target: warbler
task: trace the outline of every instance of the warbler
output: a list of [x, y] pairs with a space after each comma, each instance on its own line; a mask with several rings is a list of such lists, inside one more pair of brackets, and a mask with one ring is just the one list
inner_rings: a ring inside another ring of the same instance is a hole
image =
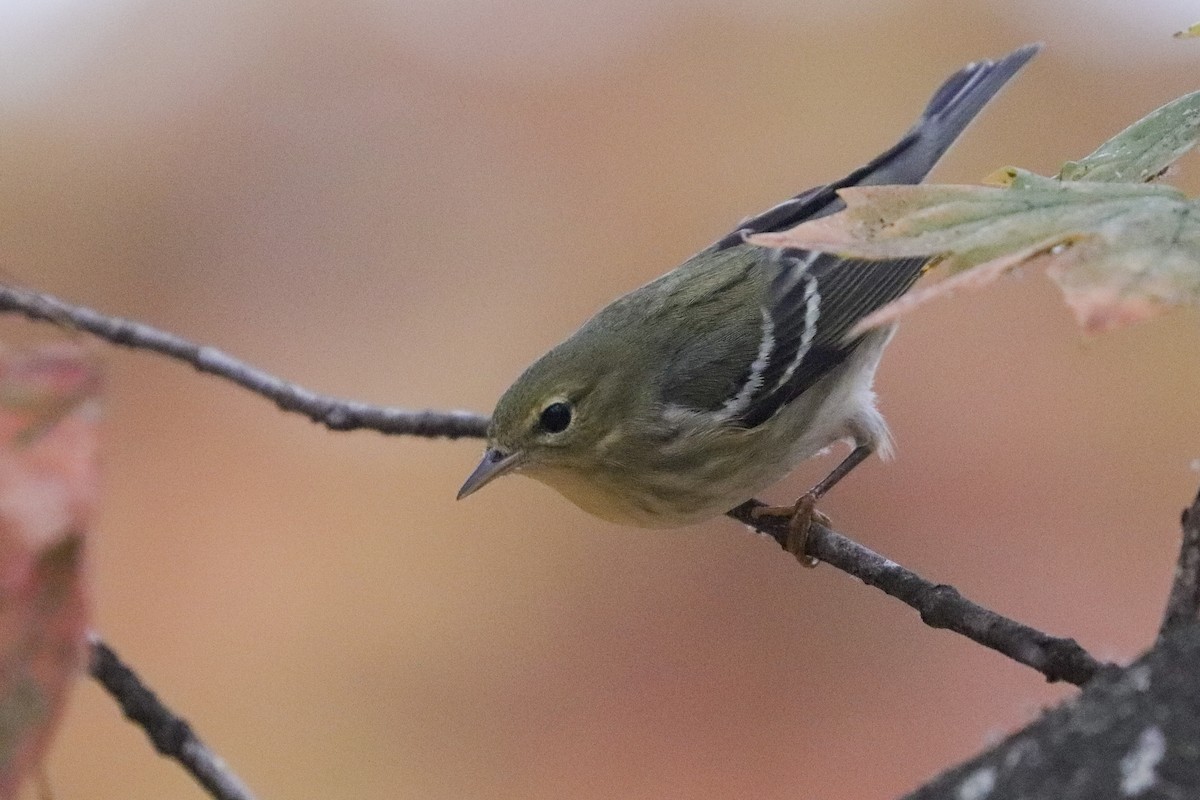
[[783, 478], [798, 464], [839, 441], [849, 441], [854, 449], [831, 473], [796, 502], [787, 549], [804, 561], [804, 543], [816, 500], [874, 451], [888, 457], [892, 443], [872, 390], [874, 374], [895, 325], [848, 337], [858, 320], [903, 294], [924, 271], [926, 260], [855, 261], [816, 251], [762, 248], [745, 242], [749, 234], [784, 230], [844, 208], [836, 190], [860, 184], [911, 184], [920, 182], [984, 106], [1041, 48], [1030, 44], [999, 60], [973, 62], [950, 77], [935, 93], [919, 119], [892, 148], [839, 181], [810, 189], [750, 219], [670, 272], [612, 302], [524, 371], [498, 401], [488, 427], [486, 452], [457, 495], [460, 500], [502, 475], [519, 472], [544, 482], [589, 513], [613, 522], [653, 528], [687, 525], [727, 512]]

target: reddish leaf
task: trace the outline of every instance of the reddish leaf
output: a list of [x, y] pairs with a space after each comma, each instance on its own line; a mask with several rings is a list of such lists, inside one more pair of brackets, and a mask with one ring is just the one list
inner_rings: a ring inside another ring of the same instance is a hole
[[98, 372], [76, 347], [56, 346], [29, 352], [0, 352], [0, 800], [16, 796], [26, 775], [42, 759], [73, 683], [86, 663], [88, 606], [83, 559], [85, 536], [93, 520], [98, 491], [97, 464]]

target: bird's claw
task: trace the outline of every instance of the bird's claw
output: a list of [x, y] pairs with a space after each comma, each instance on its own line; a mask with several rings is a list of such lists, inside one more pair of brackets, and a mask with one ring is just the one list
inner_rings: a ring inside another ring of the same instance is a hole
[[788, 532], [784, 545], [785, 550], [795, 556], [802, 566], [814, 569], [820, 562], [817, 558], [806, 553], [807, 542], [811, 525], [814, 521], [827, 527], [830, 523], [830, 518], [815, 508], [816, 497], [810, 492], [803, 495], [791, 506], [762, 506], [753, 510], [752, 516], [756, 518], [773, 516], [788, 518]]
[[821, 525], [828, 526], [830, 521], [829, 517], [815, 508], [816, 499], [812, 493], [806, 493], [796, 501], [789, 523], [789, 529], [785, 548], [796, 557], [803, 567], [814, 568], [820, 563], [817, 558], [806, 553], [806, 548], [811, 525], [814, 521]]

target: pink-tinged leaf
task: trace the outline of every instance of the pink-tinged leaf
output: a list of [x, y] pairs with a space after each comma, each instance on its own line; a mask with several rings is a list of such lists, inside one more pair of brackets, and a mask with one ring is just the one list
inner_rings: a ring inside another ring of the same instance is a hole
[[1083, 239], [1047, 261], [1047, 273], [1059, 286], [1080, 325], [1089, 333], [1101, 333], [1151, 318], [1175, 306], [1200, 303], [1200, 234], [1193, 225], [1181, 224], [1170, 242], [1155, 242], [1153, 246], [1136, 238], [1146, 230], [1125, 231], [1125, 247], [1113, 247], [1110, 242], [1100, 237]]
[[1089, 333], [1140, 320], [1172, 305], [1200, 303], [1200, 207], [1173, 187], [1140, 183], [1064, 182], [1010, 169], [1011, 187], [973, 186], [892, 186], [848, 188], [839, 192], [847, 204], [845, 211], [802, 224], [786, 232], [750, 237], [755, 244], [821, 250], [859, 259], [937, 257], [943, 268], [960, 273], [936, 285], [911, 292], [862, 321], [857, 330], [889, 322], [932, 299], [966, 288], [978, 289], [1018, 266], [1042, 265], [1062, 288], [1067, 301]]
[[74, 681], [86, 663], [89, 604], [85, 584], [84, 554], [86, 533], [92, 525], [98, 496], [97, 456], [98, 372], [77, 347], [55, 346], [27, 352], [0, 352], [0, 800], [16, 797], [24, 779], [43, 757]]
[[1164, 105], [1118, 134], [1085, 158], [1065, 164], [1056, 179], [1009, 167], [992, 174], [989, 186], [858, 186], [839, 190], [846, 209], [785, 231], [749, 237], [756, 245], [826, 251], [854, 259], [932, 258], [954, 275], [935, 285], [918, 288], [860, 321], [855, 332], [891, 322], [928, 301], [965, 288], [979, 289], [1015, 267], [1043, 266], [1061, 288], [1067, 303], [1087, 332], [1099, 332], [1146, 319], [1174, 305], [1200, 305], [1200, 205], [1172, 187], [1146, 183], [1159, 178], [1200, 139], [1200, 92], [1191, 93]]

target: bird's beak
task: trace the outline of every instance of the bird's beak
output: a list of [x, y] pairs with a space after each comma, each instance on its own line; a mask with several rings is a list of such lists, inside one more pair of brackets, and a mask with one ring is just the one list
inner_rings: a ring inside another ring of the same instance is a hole
[[466, 480], [457, 494], [457, 499], [461, 500], [479, 489], [496, 478], [508, 473], [518, 466], [521, 452], [505, 453], [497, 448], [488, 448], [478, 465]]

